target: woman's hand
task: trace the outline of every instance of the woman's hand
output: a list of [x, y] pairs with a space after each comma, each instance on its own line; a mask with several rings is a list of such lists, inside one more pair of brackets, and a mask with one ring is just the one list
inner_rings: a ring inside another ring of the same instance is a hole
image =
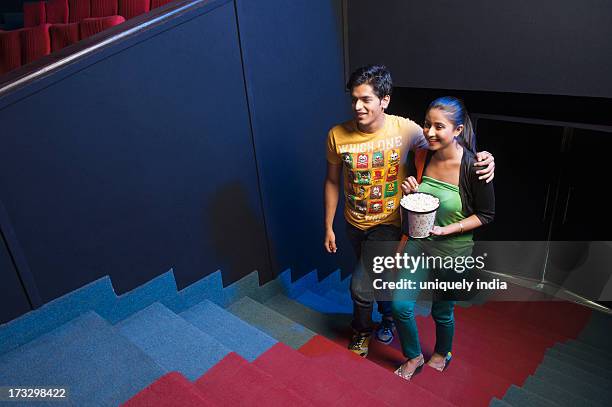
[[443, 227], [437, 226], [433, 226], [432, 230], [430, 231], [431, 235], [440, 236], [444, 236], [449, 235], [453, 233], [452, 229], [447, 226]]
[[490, 153], [486, 151], [476, 153], [476, 157], [477, 161], [473, 166], [482, 167], [475, 173], [479, 174], [479, 179], [484, 180], [488, 183], [494, 179], [495, 173], [495, 165], [494, 156]]
[[404, 194], [406, 195], [410, 193], [417, 192], [418, 190], [419, 185], [415, 178], [416, 177], [411, 176], [409, 177], [408, 177], [402, 182], [401, 187]]

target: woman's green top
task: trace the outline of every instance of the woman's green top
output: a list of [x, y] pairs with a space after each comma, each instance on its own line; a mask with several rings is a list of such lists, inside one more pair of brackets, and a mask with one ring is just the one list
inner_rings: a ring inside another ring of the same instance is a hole
[[[424, 175], [417, 191], [436, 196], [441, 202], [436, 214], [435, 225], [443, 227], [460, 221], [466, 218], [462, 212], [462, 204], [458, 186], [435, 179]], [[430, 236], [424, 239], [414, 240], [413, 241], [423, 241], [434, 242], [436, 243], [426, 244], [427, 247], [432, 248], [434, 252], [440, 251], [440, 255], [460, 255], [472, 249], [473, 245], [473, 232], [467, 232], [462, 234], [456, 234], [445, 236]]]

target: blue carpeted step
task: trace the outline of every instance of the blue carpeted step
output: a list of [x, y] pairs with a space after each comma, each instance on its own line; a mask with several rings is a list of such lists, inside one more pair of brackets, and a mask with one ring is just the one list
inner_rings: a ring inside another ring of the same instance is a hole
[[309, 289], [317, 294], [322, 295], [328, 291], [333, 290], [338, 290], [341, 286], [341, 275], [340, 270], [336, 270], [331, 273], [321, 280], [314, 286]]
[[529, 376], [524, 383], [522, 387], [526, 390], [532, 393], [537, 394], [543, 398], [551, 400], [560, 406], [569, 407], [587, 407], [591, 406], [596, 407], [604, 407], [603, 405], [593, 400], [589, 400], [574, 393], [572, 393], [557, 385], [543, 379], [533, 376]]
[[605, 366], [598, 365], [589, 361], [561, 351], [560, 351], [557, 346], [547, 349], [546, 354], [559, 360], [577, 367], [587, 372], [608, 380], [612, 386], [612, 372], [609, 368], [609, 365]]
[[292, 298], [296, 298], [306, 291], [316, 286], [318, 282], [317, 270], [314, 270], [292, 282], [293, 277], [290, 269], [288, 269], [278, 275], [277, 279], [283, 287], [284, 294], [288, 297]]
[[588, 399], [607, 405], [610, 399], [610, 394], [600, 387], [582, 379], [576, 378], [571, 370], [563, 372], [541, 365], [535, 371], [534, 376], [565, 389], [567, 391]]
[[297, 322], [315, 332], [329, 338], [334, 338], [340, 335], [346, 335], [352, 319], [352, 315], [342, 314], [322, 314], [298, 302], [291, 299], [284, 295], [280, 294], [266, 301], [264, 305], [270, 308], [292, 320]]
[[140, 390], [163, 375], [163, 369], [105, 320], [94, 312], [87, 312], [62, 326], [0, 357], [0, 386], [41, 387], [57, 386], [69, 388], [69, 404], [77, 406], [98, 406], [115, 405], [124, 402]]
[[524, 389], [520, 388], [513, 384], [507, 391], [502, 400], [513, 406], [518, 407], [553, 407], [557, 405], [549, 400], [545, 399], [538, 395], [530, 392]]
[[223, 358], [230, 350], [208, 335], [171, 311], [161, 304], [155, 303], [116, 325], [121, 333], [141, 349], [168, 372], [173, 371], [178, 371], [191, 380], [195, 380]]
[[314, 293], [308, 290], [307, 290], [295, 298], [295, 300], [308, 307], [321, 313], [330, 314], [353, 314], [352, 304], [342, 303], [330, 299]]
[[239, 300], [228, 307], [227, 309], [238, 317], [283, 343], [295, 349], [299, 348], [315, 335], [314, 332], [264, 305], [248, 297], [244, 297]]
[[228, 311], [205, 299], [204, 301], [179, 314], [179, 315], [204, 332], [209, 335], [228, 348], [248, 360], [251, 361], [278, 342], [268, 335], [250, 325]]
[[611, 389], [610, 392], [612, 395], [612, 381], [595, 373], [590, 370], [586, 370], [583, 366], [573, 362], [569, 362], [567, 358], [561, 359], [556, 355], [549, 353], [550, 349], [548, 349], [540, 366], [543, 366], [557, 370], [563, 373], [568, 373], [573, 377], [590, 383], [605, 388]]

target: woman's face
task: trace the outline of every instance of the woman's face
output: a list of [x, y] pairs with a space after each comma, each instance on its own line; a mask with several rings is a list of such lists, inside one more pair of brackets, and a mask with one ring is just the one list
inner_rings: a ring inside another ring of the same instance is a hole
[[427, 112], [423, 127], [424, 135], [429, 144], [430, 150], [438, 150], [446, 147], [453, 143], [455, 139], [461, 132], [463, 128], [463, 125], [455, 126], [447, 117], [447, 113], [442, 110], [434, 107]]

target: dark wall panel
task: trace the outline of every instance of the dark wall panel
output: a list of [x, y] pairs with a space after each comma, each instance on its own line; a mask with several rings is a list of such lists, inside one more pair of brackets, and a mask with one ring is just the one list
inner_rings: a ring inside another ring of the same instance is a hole
[[609, 40], [612, 36], [612, 6], [608, 0], [539, 0], [503, 2], [480, 0], [454, 1], [414, 1], [390, 0], [373, 3], [367, 0], [349, 0], [348, 5], [350, 64], [352, 68], [371, 63], [385, 63], [392, 69], [397, 86], [411, 87], [493, 91], [603, 97], [612, 97], [612, 81], [608, 69], [612, 64]]
[[0, 233], [0, 324], [8, 321], [30, 310], [31, 309], [24, 290], [19, 279], [6, 245], [3, 235]]
[[344, 91], [344, 73], [342, 47], [342, 9], [340, 0], [290, 1], [271, 0], [263, 2], [238, 0], [238, 15], [248, 91], [252, 113], [257, 160], [259, 167], [263, 201], [270, 238], [273, 260], [277, 270], [291, 267], [301, 274], [313, 269], [330, 270], [338, 267], [347, 268], [352, 259], [351, 247], [343, 239], [343, 225], [341, 208], [337, 213], [337, 233], [340, 239], [339, 253], [327, 256], [323, 250], [323, 182], [326, 168], [325, 143], [327, 132], [333, 125], [349, 118], [350, 102]]
[[173, 267], [181, 287], [221, 268], [226, 280], [234, 280], [256, 268], [267, 273], [269, 266], [249, 123], [233, 3], [226, 2], [210, 12], [196, 10], [105, 51], [105, 57], [93, 56], [69, 68], [72, 74], [47, 78], [28, 94], [27, 90], [13, 103], [0, 108], [0, 121], [3, 125], [0, 155], [0, 195], [43, 300], [47, 301], [109, 273], [118, 291], [128, 290]]

